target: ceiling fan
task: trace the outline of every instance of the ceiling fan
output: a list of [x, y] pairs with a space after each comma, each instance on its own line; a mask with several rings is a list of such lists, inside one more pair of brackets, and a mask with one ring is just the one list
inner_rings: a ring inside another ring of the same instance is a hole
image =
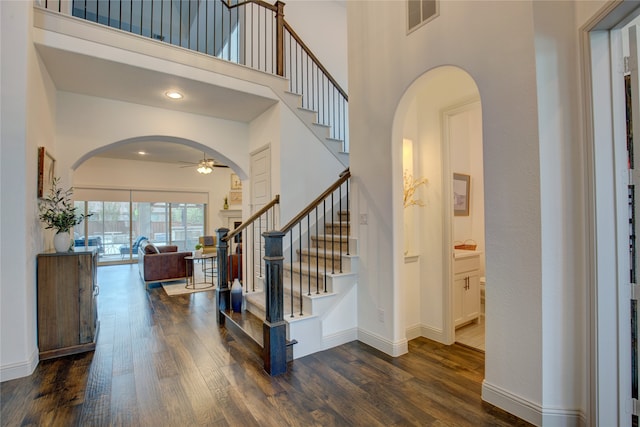
[[198, 162], [193, 162], [179, 161], [186, 164], [184, 166], [180, 166], [181, 168], [190, 167], [196, 166], [199, 173], [204, 174], [208, 174], [212, 172], [214, 167], [228, 168], [228, 166], [222, 164], [217, 162], [211, 158], [206, 158], [206, 155], [203, 151], [203, 159]]

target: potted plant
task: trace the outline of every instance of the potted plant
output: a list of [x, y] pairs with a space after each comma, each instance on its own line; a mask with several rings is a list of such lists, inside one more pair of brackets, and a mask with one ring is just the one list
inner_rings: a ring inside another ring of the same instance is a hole
[[201, 257], [203, 252], [203, 245], [199, 243], [195, 245], [195, 247], [194, 256], [199, 257]]
[[52, 181], [52, 186], [48, 195], [40, 200], [39, 209], [40, 210], [39, 219], [46, 224], [45, 229], [55, 229], [56, 233], [54, 237], [54, 246], [57, 252], [65, 252], [71, 250], [71, 241], [70, 232], [71, 228], [81, 223], [86, 218], [90, 217], [93, 214], [78, 214], [71, 198], [73, 192], [71, 188], [64, 190], [58, 186], [60, 178], [55, 176]]

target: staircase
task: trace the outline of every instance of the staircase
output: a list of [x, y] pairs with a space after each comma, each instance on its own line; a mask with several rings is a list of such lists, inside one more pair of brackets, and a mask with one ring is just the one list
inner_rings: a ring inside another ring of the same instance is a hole
[[348, 166], [348, 95], [286, 20], [283, 2], [277, 1], [273, 4], [263, 1], [204, 0], [196, 2], [153, 2], [121, 0], [75, 0], [43, 2], [44, 8], [149, 38], [158, 43], [167, 43], [284, 78], [287, 88], [272, 87], [281, 99], [340, 161], [343, 165]]
[[[349, 212], [340, 211], [335, 220], [324, 224], [324, 233], [310, 236], [311, 247], [295, 250], [295, 259], [284, 264], [284, 319], [287, 323], [287, 341], [297, 341], [293, 348], [293, 359], [342, 344], [356, 339], [356, 306], [355, 289], [358, 269], [357, 240], [349, 235]], [[265, 295], [263, 289], [245, 294], [246, 310], [261, 319], [265, 319]], [[315, 231], [315, 223], [310, 228]]]

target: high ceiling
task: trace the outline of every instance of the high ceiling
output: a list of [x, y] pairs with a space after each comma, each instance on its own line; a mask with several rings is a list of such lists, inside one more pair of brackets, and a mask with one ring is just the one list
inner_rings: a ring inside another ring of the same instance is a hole
[[[107, 151], [100, 153], [97, 157], [134, 160], [178, 164], [184, 162], [196, 163], [203, 159], [203, 157], [212, 158], [210, 154], [204, 155], [202, 151], [198, 151], [191, 147], [180, 144], [162, 141], [137, 141], [118, 146]], [[213, 157], [220, 165], [223, 162]], [[146, 154], [139, 154], [143, 152]]]
[[[38, 51], [55, 85], [58, 90], [134, 103], [247, 123], [254, 119], [276, 103], [275, 99], [173, 75], [154, 70], [143, 69], [123, 63], [111, 61], [41, 45], [38, 45]], [[99, 154], [100, 157], [104, 157], [175, 163], [179, 160], [196, 162], [202, 159], [203, 153], [187, 146], [166, 142], [144, 141], [127, 144]], [[178, 89], [185, 97], [180, 100], [171, 100], [164, 95], [168, 89]], [[136, 154], [141, 150], [149, 154], [144, 156]]]

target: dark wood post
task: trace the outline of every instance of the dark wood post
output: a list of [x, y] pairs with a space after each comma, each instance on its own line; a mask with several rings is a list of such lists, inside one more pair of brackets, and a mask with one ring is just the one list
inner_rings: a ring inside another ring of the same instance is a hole
[[284, 76], [284, 9], [285, 3], [278, 1], [275, 4], [277, 9], [276, 14], [276, 72], [278, 76]]
[[265, 244], [265, 271], [266, 275], [265, 286], [266, 310], [266, 319], [263, 324], [263, 358], [265, 371], [271, 375], [278, 375], [286, 372], [286, 323], [283, 318], [284, 314], [283, 281], [283, 253], [282, 246], [285, 233], [278, 231], [264, 232]]
[[227, 262], [228, 243], [222, 239], [228, 234], [229, 230], [228, 228], [220, 228], [216, 230], [217, 242], [217, 270], [218, 276], [216, 292], [216, 312], [219, 325], [225, 325], [225, 320], [224, 311], [230, 309], [230, 289], [228, 281]]

